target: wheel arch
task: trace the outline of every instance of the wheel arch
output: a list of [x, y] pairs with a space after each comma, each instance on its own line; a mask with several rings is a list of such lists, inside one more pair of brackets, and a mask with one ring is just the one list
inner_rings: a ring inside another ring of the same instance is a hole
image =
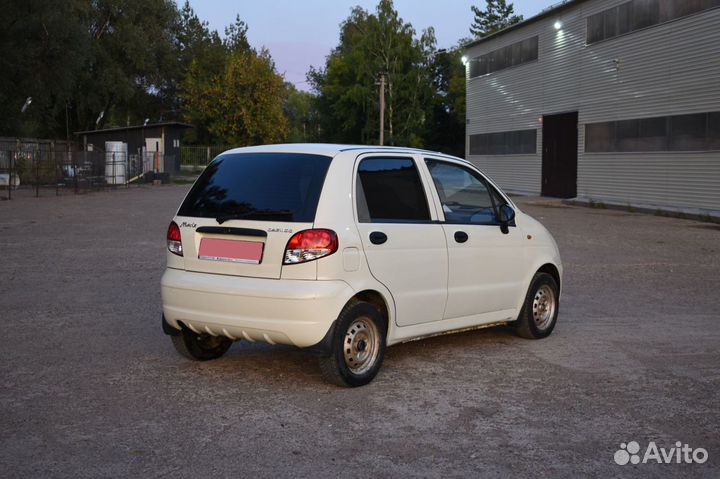
[[[352, 296], [345, 302], [340, 311], [344, 310], [352, 301], [361, 301], [366, 302], [376, 308], [386, 322], [386, 336], [385, 341], [387, 346], [393, 327], [392, 317], [394, 305], [380, 292], [374, 289], [363, 289]], [[337, 322], [335, 319], [323, 339], [314, 345], [305, 349], [323, 355], [328, 354], [331, 349], [331, 344]]]
[[516, 306], [518, 313], [522, 310], [523, 304], [528, 290], [531, 284], [533, 279], [537, 273], [545, 273], [551, 275], [555, 280], [558, 285], [559, 290], [558, 293], [560, 296], [562, 273], [562, 267], [555, 263], [552, 258], [545, 257], [536, 263], [534, 267], [527, 269], [527, 275], [524, 279], [522, 293], [519, 297]]
[[[390, 309], [388, 302], [380, 292], [372, 289], [366, 289], [355, 294], [349, 301], [358, 300], [366, 302], [370, 304], [378, 310], [386, 322], [387, 329], [389, 330], [391, 324], [390, 315]], [[389, 335], [388, 331], [385, 335]]]
[[560, 273], [558, 269], [554, 264], [550, 263], [546, 263], [540, 267], [535, 273], [546, 273], [552, 276], [558, 286], [558, 293], [559, 295], [562, 288], [561, 281], [561, 277]]

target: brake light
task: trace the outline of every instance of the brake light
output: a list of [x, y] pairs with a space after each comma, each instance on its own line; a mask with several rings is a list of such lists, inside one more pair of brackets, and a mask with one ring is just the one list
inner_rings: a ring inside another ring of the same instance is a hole
[[183, 256], [183, 252], [181, 238], [181, 233], [179, 227], [174, 221], [170, 223], [167, 233], [167, 247], [170, 252], [179, 256]]
[[299, 232], [290, 238], [285, 251], [283, 264], [296, 264], [310, 261], [330, 255], [338, 250], [338, 240], [337, 235], [334, 231], [325, 229], [313, 229]]

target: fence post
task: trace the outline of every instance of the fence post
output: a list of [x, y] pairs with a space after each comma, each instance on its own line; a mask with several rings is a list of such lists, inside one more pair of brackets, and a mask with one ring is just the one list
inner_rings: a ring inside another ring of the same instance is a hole
[[14, 181], [13, 178], [13, 161], [15, 154], [11, 154], [9, 160], [9, 171], [8, 192], [8, 200], [12, 200], [12, 186]]
[[[36, 198], [39, 198], [39, 163], [38, 154], [36, 154], [32, 156], [35, 167], [35, 182]], [[35, 153], [39, 153], [39, 150], [38, 152]]]
[[[64, 165], [69, 165], [69, 166], [73, 172], [73, 179], [74, 179], [76, 175], [76, 171], [73, 170], [70, 143], [66, 141], [66, 151]], [[67, 186], [66, 182], [62, 182], [66, 188]]]
[[59, 196], [59, 179], [58, 175], [57, 158], [55, 152], [55, 144], [53, 140], [50, 144], [51, 151], [51, 155], [53, 159], [54, 175], [55, 184], [56, 188], [56, 196]]
[[74, 192], [77, 196], [78, 192], [78, 169], [77, 162], [80, 155], [79, 156], [76, 151], [76, 153], [73, 157], [73, 161], [74, 175], [73, 174], [74, 182]]
[[[19, 137], [16, 141], [16, 146], [14, 156], [13, 154], [15, 161], [15, 168], [17, 168], [17, 161], [20, 149], [20, 140]], [[19, 172], [17, 175], [18, 175], [19, 178]]]

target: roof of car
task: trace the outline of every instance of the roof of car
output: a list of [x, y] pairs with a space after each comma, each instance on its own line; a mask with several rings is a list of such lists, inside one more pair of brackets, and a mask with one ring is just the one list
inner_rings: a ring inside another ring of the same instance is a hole
[[389, 152], [402, 153], [418, 153], [440, 155], [448, 157], [452, 156], [438, 152], [406, 147], [361, 145], [341, 144], [305, 143], [298, 143], [296, 144], [281, 144], [265, 145], [236, 148], [224, 152], [221, 154], [244, 153], [296, 153], [334, 156], [342, 152], [355, 150], [359, 153]]

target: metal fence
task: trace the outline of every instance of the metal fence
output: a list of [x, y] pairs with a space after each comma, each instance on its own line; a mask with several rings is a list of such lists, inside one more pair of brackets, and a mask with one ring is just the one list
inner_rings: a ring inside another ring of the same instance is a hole
[[59, 145], [52, 143], [40, 143], [32, 144], [18, 143], [12, 146], [0, 143], [0, 198], [9, 199], [21, 195], [45, 196], [71, 193], [76, 194], [94, 190], [102, 190], [114, 188], [127, 188], [133, 185], [161, 178], [165, 181], [169, 181], [170, 175], [157, 173], [160, 164], [167, 171], [174, 172], [174, 158], [152, 153], [145, 155], [129, 155], [121, 152], [83, 151], [73, 150], [71, 144]]
[[182, 173], [191, 174], [195, 174], [200, 172], [219, 154], [231, 148], [227, 146], [182, 146], [180, 149], [180, 155], [181, 159], [180, 166]]

